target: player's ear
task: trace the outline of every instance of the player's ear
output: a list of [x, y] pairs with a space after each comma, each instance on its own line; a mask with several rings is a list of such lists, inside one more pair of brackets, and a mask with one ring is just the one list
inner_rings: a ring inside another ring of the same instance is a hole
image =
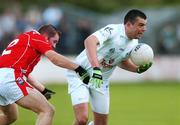
[[48, 43], [49, 38], [47, 34], [42, 34], [45, 38]]
[[128, 26], [130, 25], [130, 22], [128, 20], [125, 25]]

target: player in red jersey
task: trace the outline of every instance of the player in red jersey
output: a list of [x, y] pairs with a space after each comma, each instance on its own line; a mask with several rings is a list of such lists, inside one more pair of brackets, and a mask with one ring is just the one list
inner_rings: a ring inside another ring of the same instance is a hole
[[[42, 55], [44, 55], [54, 64], [60, 67], [70, 69], [75, 71], [80, 77], [83, 82], [87, 83], [89, 79], [89, 75], [83, 68], [76, 64], [72, 62], [67, 58], [57, 53], [52, 49], [56, 47], [56, 45], [59, 40], [61, 34], [56, 28], [51, 25], [43, 25], [38, 31], [34, 31], [26, 32], [21, 34], [14, 40], [9, 44], [0, 57], [0, 111], [4, 115], [0, 115], [0, 125], [8, 125], [12, 123], [16, 120], [18, 115], [16, 105], [17, 104], [27, 109], [29, 109], [36, 113], [37, 113], [38, 117], [35, 125], [52, 125], [52, 120], [54, 113], [54, 109], [52, 105], [46, 100], [51, 96], [51, 91], [47, 89], [32, 76], [31, 73], [34, 67], [39, 61]], [[45, 97], [42, 95], [44, 93]]]

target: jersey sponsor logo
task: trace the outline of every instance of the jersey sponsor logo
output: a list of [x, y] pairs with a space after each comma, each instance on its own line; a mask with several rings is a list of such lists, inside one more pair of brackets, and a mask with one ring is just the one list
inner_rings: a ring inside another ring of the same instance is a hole
[[103, 60], [99, 63], [101, 64], [103, 68], [112, 68], [113, 67], [112, 64], [114, 61], [114, 59], [111, 59], [107, 61], [105, 59], [101, 59]]
[[108, 53], [102, 60], [101, 62], [100, 60], [100, 64], [104, 67], [102, 68], [112, 68], [113, 66], [114, 61], [115, 63], [115, 58], [112, 57], [116, 50], [115, 48], [110, 48]]

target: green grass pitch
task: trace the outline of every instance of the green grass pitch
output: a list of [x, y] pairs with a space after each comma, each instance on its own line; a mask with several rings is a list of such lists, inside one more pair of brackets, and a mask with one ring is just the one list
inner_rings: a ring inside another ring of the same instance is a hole
[[[110, 106], [109, 125], [180, 125], [180, 83], [171, 81], [167, 82], [148, 82], [141, 83], [133, 84], [135, 83], [125, 84], [111, 84], [110, 89]], [[67, 93], [67, 85], [60, 85], [55, 84], [51, 85], [45, 85], [49, 88], [57, 92], [50, 101], [55, 107], [56, 111], [55, 116], [53, 121], [53, 125], [71, 125], [73, 120], [74, 115], [71, 104], [70, 97]], [[19, 119], [12, 125], [34, 125], [35, 123], [36, 115], [32, 112], [19, 107]], [[90, 109], [90, 119], [92, 118], [92, 114]]]

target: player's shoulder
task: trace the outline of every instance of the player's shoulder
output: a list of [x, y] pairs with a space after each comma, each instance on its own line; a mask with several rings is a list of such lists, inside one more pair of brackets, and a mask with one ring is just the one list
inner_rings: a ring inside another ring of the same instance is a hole
[[44, 36], [43, 36], [37, 31], [35, 30], [30, 31], [25, 33], [28, 34], [31, 38], [33, 40], [40, 40], [44, 41], [45, 40]]
[[111, 31], [111, 34], [115, 34], [113, 35], [118, 34], [120, 33], [118, 32], [122, 30], [122, 25], [120, 24], [109, 24], [105, 26], [104, 29], [104, 30], [108, 30]]
[[120, 29], [122, 26], [122, 24], [109, 24], [104, 27], [109, 27], [116, 30], [116, 29]]

